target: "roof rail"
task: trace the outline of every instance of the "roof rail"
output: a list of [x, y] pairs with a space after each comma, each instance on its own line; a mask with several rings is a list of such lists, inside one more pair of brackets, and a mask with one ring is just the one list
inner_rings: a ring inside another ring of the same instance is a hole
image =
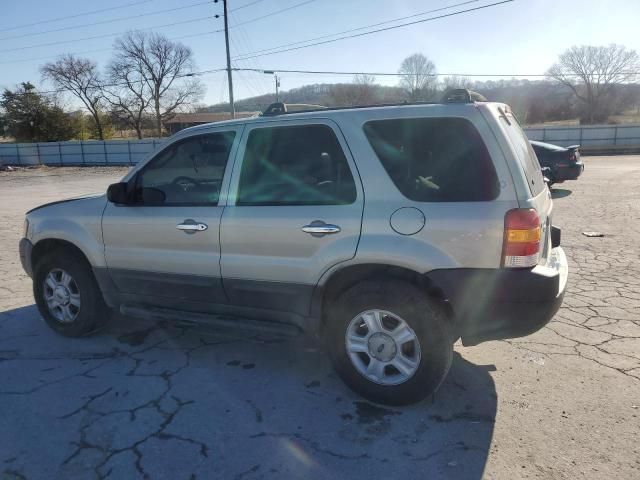
[[320, 105], [310, 104], [288, 104], [281, 102], [276, 102], [269, 105], [262, 113], [263, 116], [271, 116], [305, 111], [323, 110], [328, 108]]
[[466, 89], [449, 89], [444, 95], [442, 99], [442, 103], [465, 103], [482, 102], [486, 102], [487, 100], [484, 96], [476, 92]]
[[466, 89], [452, 89], [445, 94], [440, 102], [430, 102], [422, 101], [410, 102], [406, 101], [395, 103], [376, 104], [364, 105], [356, 105], [329, 107], [311, 104], [286, 104], [282, 102], [271, 103], [260, 115], [263, 116], [275, 116], [296, 113], [305, 113], [317, 111], [325, 111], [348, 110], [360, 109], [376, 107], [390, 107], [395, 106], [426, 105], [483, 102], [488, 101], [485, 97], [476, 92], [470, 91]]

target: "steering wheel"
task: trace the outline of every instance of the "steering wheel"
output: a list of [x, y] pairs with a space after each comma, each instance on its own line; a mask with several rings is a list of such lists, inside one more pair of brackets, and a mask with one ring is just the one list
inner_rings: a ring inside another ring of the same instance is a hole
[[175, 178], [172, 182], [172, 184], [178, 185], [183, 191], [187, 192], [191, 190], [195, 187], [201, 183], [199, 181], [190, 177], [184, 176], [180, 176]]

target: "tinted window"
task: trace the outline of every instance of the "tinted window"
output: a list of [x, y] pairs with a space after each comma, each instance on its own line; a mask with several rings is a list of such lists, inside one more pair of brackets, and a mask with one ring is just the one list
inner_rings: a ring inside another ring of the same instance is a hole
[[302, 126], [263, 128], [252, 130], [249, 135], [241, 171], [237, 202], [236, 205], [324, 205], [353, 203], [356, 198], [356, 190], [354, 180], [341, 147], [332, 129], [323, 125], [307, 125]]
[[[136, 183], [136, 200], [140, 203], [150, 203], [168, 205], [216, 205], [218, 202], [220, 187], [235, 134], [234, 132], [224, 132], [191, 137], [177, 142], [164, 149], [154, 159], [150, 161], [138, 175]], [[164, 202], [158, 202], [158, 190], [164, 194]], [[148, 200], [153, 197], [153, 201]]]
[[506, 130], [529, 184], [530, 190], [533, 195], [536, 195], [546, 188], [542, 175], [540, 166], [538, 162], [537, 157], [529, 140], [513, 114], [507, 112], [507, 115], [501, 115], [501, 119], [506, 122]]
[[364, 131], [370, 143], [385, 169], [399, 190], [411, 200], [425, 202], [448, 202], [485, 201], [495, 199], [499, 193], [499, 182], [490, 156], [478, 132], [468, 120], [456, 118], [423, 118], [421, 119], [401, 119], [372, 121], [365, 124]]

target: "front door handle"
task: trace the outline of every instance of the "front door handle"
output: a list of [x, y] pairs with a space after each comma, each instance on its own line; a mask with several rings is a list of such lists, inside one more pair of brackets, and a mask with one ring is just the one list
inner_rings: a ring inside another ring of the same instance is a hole
[[310, 224], [303, 226], [302, 229], [303, 232], [308, 233], [314, 236], [322, 236], [322, 235], [339, 233], [342, 229], [336, 225], [328, 224], [319, 221], [315, 221]]
[[197, 222], [191, 219], [186, 219], [183, 223], [176, 225], [176, 229], [177, 229], [189, 234], [195, 233], [200, 231], [204, 231], [208, 229], [207, 225], [203, 223]]

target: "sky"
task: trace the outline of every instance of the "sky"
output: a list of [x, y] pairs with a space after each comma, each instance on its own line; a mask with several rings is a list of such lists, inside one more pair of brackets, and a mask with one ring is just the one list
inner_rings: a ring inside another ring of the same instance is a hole
[[[442, 10], [374, 27], [380, 28], [487, 5], [500, 0], [477, 0], [449, 9], [465, 0], [228, 0], [231, 56], [234, 67], [267, 70], [287, 70], [397, 72], [402, 59], [418, 51], [430, 58], [441, 74], [497, 74], [497, 78], [544, 73], [564, 50], [576, 44], [603, 45], [617, 43], [640, 52], [640, 37], [637, 30], [640, 19], [640, 0], [516, 0], [496, 6], [363, 36], [296, 50], [242, 60], [248, 53], [337, 33], [437, 9]], [[76, 53], [93, 60], [102, 68], [109, 64], [114, 39], [131, 29], [151, 29], [192, 47], [197, 71], [220, 69], [226, 66], [223, 18], [213, 16], [222, 13], [222, 3], [202, 0], [104, 0], [96, 3], [83, 0], [0, 0], [0, 88], [14, 88], [19, 82], [30, 81], [43, 90], [52, 89], [52, 85], [42, 82], [39, 71], [41, 65], [65, 53]], [[274, 75], [255, 72], [233, 72], [236, 99], [274, 92]], [[283, 91], [306, 84], [351, 81], [352, 75], [334, 75], [279, 73]], [[212, 72], [199, 77], [206, 87], [205, 105], [228, 100], [226, 72]], [[375, 82], [387, 85], [397, 84], [397, 78], [377, 76]], [[89, 11], [108, 10], [84, 15]]]

